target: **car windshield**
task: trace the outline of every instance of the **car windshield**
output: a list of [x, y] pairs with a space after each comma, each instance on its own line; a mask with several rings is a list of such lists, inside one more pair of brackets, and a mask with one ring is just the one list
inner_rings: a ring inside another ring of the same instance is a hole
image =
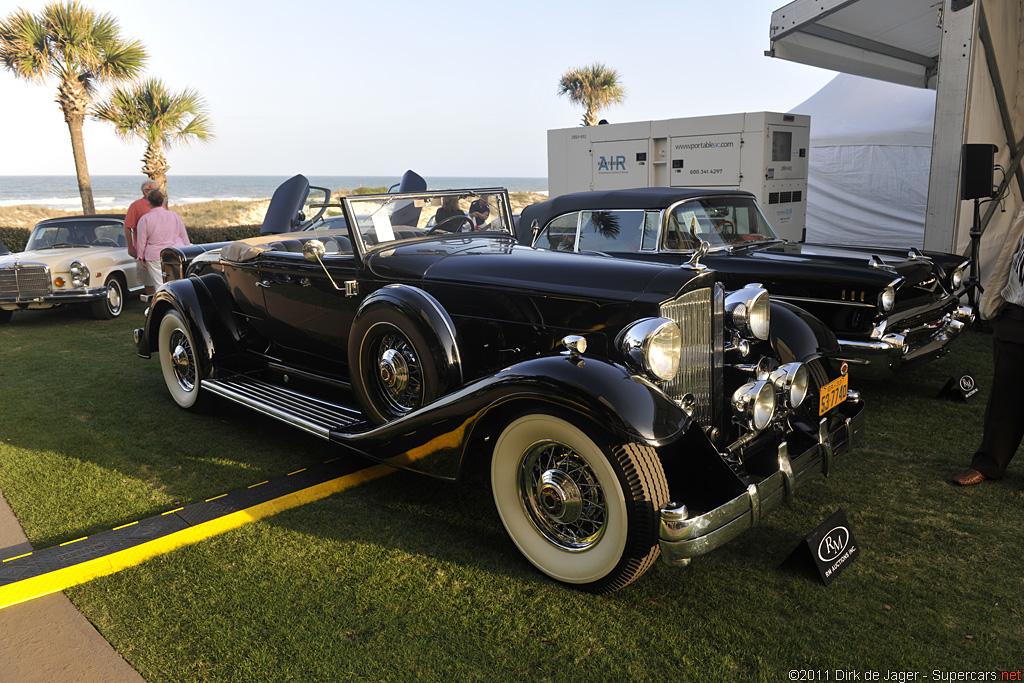
[[66, 247], [125, 247], [123, 225], [117, 221], [93, 221], [62, 221], [58, 223], [36, 225], [26, 245], [26, 250]]
[[474, 232], [498, 232], [509, 236], [512, 230], [511, 215], [506, 191], [499, 188], [489, 189], [436, 191], [383, 195], [352, 196], [345, 198], [346, 212], [355, 220], [356, 228], [353, 232], [361, 239], [365, 250], [396, 241]]
[[697, 248], [702, 240], [709, 242], [712, 247], [744, 244], [753, 241], [778, 239], [777, 235], [760, 210], [753, 198], [742, 196], [723, 196], [688, 200], [673, 207], [666, 218], [664, 241], [664, 248], [672, 250], [689, 250]]

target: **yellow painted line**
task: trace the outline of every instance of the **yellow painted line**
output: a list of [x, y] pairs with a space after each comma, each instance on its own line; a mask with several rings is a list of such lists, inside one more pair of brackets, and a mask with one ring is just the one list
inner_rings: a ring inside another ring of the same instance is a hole
[[136, 522], [133, 522], [116, 527], [114, 527], [114, 531], [129, 527], [138, 524], [138, 521], [134, 521]]
[[75, 543], [84, 540], [85, 540], [89, 537], [82, 537], [77, 539], [76, 539], [66, 542], [59, 544], [61, 547]]
[[31, 552], [20, 555], [2, 560], [2, 562], [6, 562], [19, 559], [22, 558], [27, 557], [33, 554], [32, 552]]
[[225, 493], [205, 500], [205, 502], [211, 502], [220, 498], [222, 498], [228, 495], [229, 494]]
[[161, 516], [164, 516], [175, 513], [184, 509], [184, 507], [179, 507], [162, 513], [161, 512]]
[[262, 485], [267, 484], [269, 480], [254, 484], [247, 487], [248, 489], [252, 489]]
[[302, 468], [302, 469], [291, 472], [286, 475], [286, 476], [290, 476], [306, 471], [307, 468]]
[[109, 555], [0, 587], [0, 609], [32, 599], [60, 591], [141, 563], [148, 559], [220, 534], [289, 509], [319, 500], [335, 493], [384, 476], [396, 470], [388, 465], [376, 465], [280, 497], [167, 535]]

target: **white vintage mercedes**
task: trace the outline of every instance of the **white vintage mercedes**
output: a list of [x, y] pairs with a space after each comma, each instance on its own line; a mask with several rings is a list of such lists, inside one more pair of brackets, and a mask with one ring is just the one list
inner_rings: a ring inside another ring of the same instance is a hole
[[100, 319], [111, 319], [120, 315], [128, 292], [141, 289], [143, 284], [137, 276], [134, 258], [128, 254], [123, 227], [123, 215], [89, 215], [63, 217], [45, 220], [35, 226], [23, 252], [0, 255], [0, 324], [8, 322], [16, 310], [44, 309], [70, 303], [89, 303], [94, 316]]

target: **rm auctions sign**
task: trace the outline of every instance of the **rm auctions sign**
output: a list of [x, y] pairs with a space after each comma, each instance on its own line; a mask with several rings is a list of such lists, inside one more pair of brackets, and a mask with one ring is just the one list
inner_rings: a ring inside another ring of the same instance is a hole
[[823, 583], [828, 586], [860, 553], [859, 547], [854, 538], [844, 511], [839, 509], [806, 538], [791, 554], [790, 560], [798, 560], [801, 553], [806, 558], [808, 553]]

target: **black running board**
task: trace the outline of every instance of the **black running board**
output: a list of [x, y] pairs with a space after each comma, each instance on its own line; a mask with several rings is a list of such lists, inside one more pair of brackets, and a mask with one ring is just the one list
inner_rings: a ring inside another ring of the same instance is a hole
[[212, 393], [329, 441], [331, 430], [353, 432], [364, 420], [363, 415], [357, 410], [326, 402], [283, 387], [244, 375], [208, 380], [202, 380], [201, 387]]

